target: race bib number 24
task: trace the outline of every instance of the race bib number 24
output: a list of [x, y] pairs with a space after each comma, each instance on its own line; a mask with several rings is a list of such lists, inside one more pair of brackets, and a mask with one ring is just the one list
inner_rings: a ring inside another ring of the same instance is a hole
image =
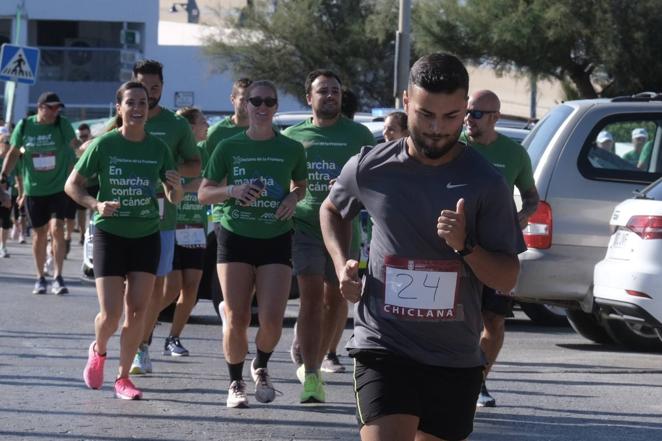
[[384, 313], [399, 318], [411, 320], [437, 321], [442, 320], [453, 320], [456, 316], [457, 295], [459, 287], [459, 275], [461, 268], [461, 263], [456, 260], [420, 260], [400, 258], [388, 255], [385, 259], [385, 278]]

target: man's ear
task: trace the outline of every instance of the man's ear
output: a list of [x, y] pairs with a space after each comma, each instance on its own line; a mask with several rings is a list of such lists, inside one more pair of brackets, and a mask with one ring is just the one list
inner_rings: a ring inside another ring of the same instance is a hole
[[409, 114], [409, 110], [408, 107], [409, 103], [409, 99], [408, 95], [407, 90], [404, 90], [403, 93], [403, 106], [405, 113]]

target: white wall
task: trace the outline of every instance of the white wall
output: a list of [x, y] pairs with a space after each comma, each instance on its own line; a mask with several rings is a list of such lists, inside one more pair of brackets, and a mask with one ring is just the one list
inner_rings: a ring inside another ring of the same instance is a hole
[[[175, 108], [174, 97], [176, 91], [194, 92], [194, 105], [208, 112], [233, 112], [229, 97], [234, 79], [231, 69], [221, 73], [213, 73], [213, 67], [203, 52], [204, 36], [215, 31], [207, 26], [184, 23], [161, 21], [159, 25], [159, 45], [146, 50], [146, 57], [155, 59], [164, 64], [164, 91], [161, 102], [165, 107]], [[279, 111], [293, 111], [306, 109], [294, 96], [279, 92]]]
[[[231, 71], [220, 74], [212, 72], [212, 68], [202, 52], [202, 34], [205, 26], [162, 22], [161, 27], [161, 45], [159, 41], [159, 0], [25, 0], [19, 44], [27, 45], [27, 20], [62, 20], [123, 22], [144, 23], [144, 32], [141, 36], [145, 58], [156, 59], [164, 64], [164, 91], [161, 104], [170, 108], [175, 108], [174, 94], [178, 91], [193, 92], [195, 105], [207, 111], [218, 112], [231, 112], [232, 108], [229, 100], [233, 79]], [[14, 109], [14, 115], [24, 115], [29, 105], [29, 85], [18, 84]], [[0, 0], [0, 17], [14, 17], [20, 0]], [[295, 98], [283, 94], [280, 98], [279, 111], [299, 110], [303, 108]], [[99, 97], [104, 100], [113, 98]]]

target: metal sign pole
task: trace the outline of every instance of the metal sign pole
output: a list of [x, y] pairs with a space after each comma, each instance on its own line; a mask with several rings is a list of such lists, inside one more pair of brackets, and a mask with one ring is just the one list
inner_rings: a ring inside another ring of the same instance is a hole
[[[5, 116], [5, 120], [8, 125], [12, 122], [16, 91], [17, 81], [7, 81], [5, 85], [4, 100]], [[20, 42], [21, 13], [24, 5], [24, 1], [17, 5], [15, 24], [15, 28], [14, 43], [18, 45]]]

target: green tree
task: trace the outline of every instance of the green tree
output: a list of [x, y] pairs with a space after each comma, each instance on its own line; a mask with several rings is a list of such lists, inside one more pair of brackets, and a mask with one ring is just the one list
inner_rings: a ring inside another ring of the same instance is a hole
[[448, 50], [469, 61], [490, 64], [498, 71], [513, 71], [558, 79], [564, 83], [566, 94], [588, 98], [636, 93], [645, 90], [662, 90], [662, 33], [656, 31], [662, 28], [662, 2], [655, 0], [628, 1], [624, 0], [488, 0], [420, 0], [416, 5], [414, 27], [416, 46], [420, 52]]
[[254, 79], [262, 78], [274, 81], [279, 88], [297, 97], [301, 102], [305, 103], [304, 81], [308, 72], [317, 68], [328, 68], [338, 73], [344, 84], [358, 94], [362, 108], [392, 103], [393, 85], [395, 31], [397, 27], [397, 2], [385, 0], [279, 0], [275, 8], [262, 1], [253, 2], [254, 6], [244, 9], [239, 16], [223, 25], [222, 38], [211, 38], [206, 44], [206, 52], [221, 71], [230, 70], [237, 76], [248, 76]]

